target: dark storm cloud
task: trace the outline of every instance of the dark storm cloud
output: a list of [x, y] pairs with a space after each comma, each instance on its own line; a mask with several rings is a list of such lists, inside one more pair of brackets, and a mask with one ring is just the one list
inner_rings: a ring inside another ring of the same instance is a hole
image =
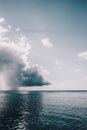
[[34, 68], [32, 68], [25, 71], [22, 71], [20, 75], [20, 80], [23, 86], [38, 86], [49, 85], [50, 83], [44, 79], [40, 73], [39, 72], [39, 71]]

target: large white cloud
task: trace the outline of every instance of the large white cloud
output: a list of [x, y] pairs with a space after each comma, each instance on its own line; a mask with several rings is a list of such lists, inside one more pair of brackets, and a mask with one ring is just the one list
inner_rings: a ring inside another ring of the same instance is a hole
[[[31, 49], [31, 41], [25, 36], [24, 35], [18, 36], [18, 40], [14, 41], [9, 37], [6, 37], [6, 35], [9, 31], [10, 34], [10, 29], [7, 25], [6, 27], [0, 26], [0, 73], [6, 72], [4, 73], [6, 78], [7, 76], [7, 81], [9, 81], [8, 83], [12, 86], [19, 86], [17, 85], [26, 86], [38, 86], [49, 85], [50, 83], [46, 80], [45, 79], [45, 74], [49, 74], [49, 72], [41, 66], [37, 65], [30, 65], [29, 60], [29, 56]], [[1, 74], [0, 77], [2, 77]]]

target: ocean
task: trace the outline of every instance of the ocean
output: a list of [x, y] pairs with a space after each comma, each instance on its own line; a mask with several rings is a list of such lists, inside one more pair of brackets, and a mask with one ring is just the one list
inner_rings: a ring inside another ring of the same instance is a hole
[[82, 91], [76, 92], [71, 92], [73, 91], [68, 92], [64, 91], [66, 92], [22, 92], [11, 91], [7, 92], [0, 92], [0, 130], [87, 130], [87, 92], [80, 92]]

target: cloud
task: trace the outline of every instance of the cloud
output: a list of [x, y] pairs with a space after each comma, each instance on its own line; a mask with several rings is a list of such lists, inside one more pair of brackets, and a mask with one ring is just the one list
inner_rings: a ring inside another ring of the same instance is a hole
[[19, 44], [19, 50], [21, 54], [20, 55], [20, 56], [25, 64], [25, 68], [28, 68], [29, 66], [29, 62], [28, 57], [30, 53], [31, 47], [30, 43], [32, 42], [30, 40], [29, 42], [26, 36], [21, 36], [19, 39], [18, 46]]
[[20, 85], [25, 86], [38, 86], [49, 85], [50, 84], [47, 80], [46, 81], [38, 70], [34, 68], [31, 68], [27, 70], [21, 72], [21, 77], [20, 75], [21, 79], [22, 80], [20, 80], [22, 84]]
[[[9, 26], [5, 27], [4, 28], [1, 24], [0, 26], [0, 42], [4, 42], [2, 41], [10, 39], [5, 36], [8, 32], [10, 32], [11, 27], [10, 29]], [[4, 18], [0, 18], [1, 20], [0, 21], [1, 23], [5, 22], [5, 19]]]
[[79, 52], [78, 57], [81, 59], [87, 60], [87, 51], [85, 51], [80, 53]]
[[20, 28], [16, 28], [15, 30], [16, 32], [20, 31]]
[[8, 31], [9, 33], [9, 29], [5, 28], [1, 26], [0, 27], [0, 36], [4, 36]]
[[[25, 67], [26, 65], [24, 61], [21, 57], [19, 53], [18, 51], [17, 53], [17, 50], [10, 48], [6, 47], [2, 47], [1, 49], [0, 47], [0, 72], [2, 75], [2, 72], [5, 73], [5, 77], [7, 77], [4, 82], [6, 82], [6, 87], [8, 83], [8, 86], [12, 86], [12, 90], [13, 89], [17, 88], [17, 86], [39, 86], [48, 85], [50, 84], [49, 81], [45, 80], [44, 72], [45, 74], [47, 73], [45, 69], [42, 68], [44, 67], [39, 67], [39, 65], [37, 66], [30, 66], [27, 68]], [[9, 78], [8, 76], [9, 74]]]
[[7, 68], [7, 70], [12, 68], [15, 69], [16, 69], [17, 65], [21, 63], [22, 61], [19, 57], [19, 56], [16, 51], [11, 49], [12, 48], [2, 47], [2, 49], [0, 45], [0, 71], [6, 70]]
[[49, 40], [48, 38], [43, 38], [42, 40], [41, 38], [41, 43], [45, 46], [49, 48], [52, 47], [53, 47], [53, 45]]
[[10, 29], [13, 27], [10, 25], [6, 26]]
[[[18, 36], [18, 40], [14, 41], [12, 41], [10, 37], [6, 37], [6, 35], [9, 31], [10, 34], [10, 28], [8, 28], [8, 25], [6, 28], [2, 26], [0, 26], [0, 79], [3, 79], [3, 83], [0, 82], [0, 85], [3, 84], [7, 87], [7, 86], [11, 86], [11, 89], [17, 89], [19, 85], [20, 86], [38, 86], [49, 85], [50, 83], [49, 81], [45, 79], [45, 75], [50, 73], [43, 67], [38, 65], [30, 65], [29, 58], [30, 53], [31, 49], [31, 42], [26, 36], [22, 35], [19, 38]], [[6, 82], [6, 86], [5, 84]]]
[[4, 83], [4, 86], [2, 86], [2, 89], [4, 87], [6, 86], [7, 90], [9, 85], [10, 86], [11, 86], [12, 89], [16, 89], [19, 84], [19, 80], [18, 80], [17, 76], [20, 72], [24, 65], [23, 66], [22, 60], [19, 56], [17, 52], [13, 49], [13, 51], [11, 48], [5, 47], [1, 47], [0, 45], [0, 78], [3, 77], [3, 83], [2, 82], [2, 79], [0, 82], [0, 87], [1, 85], [1, 82], [2, 84], [3, 85]]
[[6, 20], [2, 17], [0, 17], [0, 24], [4, 23], [5, 21]]
[[39, 71], [37, 72], [40, 72], [43, 76], [51, 74], [50, 73], [50, 72], [44, 68], [45, 67], [38, 65], [40, 64], [34, 64], [36, 65], [32, 65], [31, 68], [35, 68], [35, 69]]

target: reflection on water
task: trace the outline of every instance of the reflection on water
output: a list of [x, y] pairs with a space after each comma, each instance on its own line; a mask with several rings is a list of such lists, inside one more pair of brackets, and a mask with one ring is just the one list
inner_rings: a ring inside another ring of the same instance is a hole
[[41, 121], [40, 119], [42, 107], [41, 100], [41, 95], [40, 93], [36, 93], [22, 94], [11, 92], [9, 93], [4, 93], [4, 96], [6, 96], [5, 100], [3, 102], [6, 102], [5, 106], [2, 106], [2, 102], [1, 100], [0, 102], [0, 106], [4, 107], [3, 108], [3, 110], [0, 110], [0, 128], [2, 129], [6, 129], [4, 130], [10, 129], [10, 128], [14, 130], [15, 129], [28, 130], [26, 129], [31, 128], [33, 129], [36, 125], [36, 127], [41, 125]]
[[75, 93], [67, 92], [69, 93], [49, 92], [33, 92], [27, 93], [9, 92], [0, 92], [0, 130], [87, 130], [87, 93]]

